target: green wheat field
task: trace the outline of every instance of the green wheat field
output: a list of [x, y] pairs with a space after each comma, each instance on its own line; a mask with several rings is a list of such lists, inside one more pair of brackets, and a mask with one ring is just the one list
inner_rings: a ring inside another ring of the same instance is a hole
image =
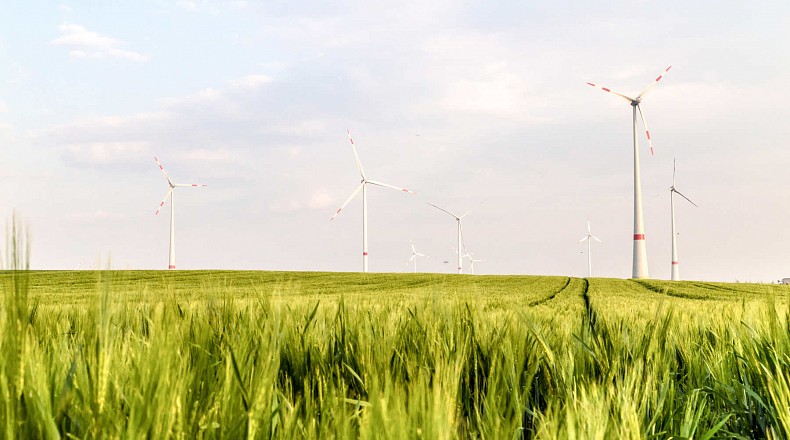
[[0, 272], [3, 298], [0, 327], [0, 438], [230, 438], [502, 438], [507, 439], [790, 438], [790, 329], [788, 325], [788, 287], [776, 285], [646, 281], [535, 276], [475, 276], [428, 274], [374, 274], [226, 271], [28, 271], [13, 258], [3, 264], [19, 269]]

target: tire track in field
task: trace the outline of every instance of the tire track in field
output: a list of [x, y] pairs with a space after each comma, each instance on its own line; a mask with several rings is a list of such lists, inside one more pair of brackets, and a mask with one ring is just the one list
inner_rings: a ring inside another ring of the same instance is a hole
[[562, 287], [557, 290], [553, 292], [547, 297], [532, 301], [528, 303], [528, 306], [531, 307], [539, 305], [544, 304], [553, 299], [560, 293], [564, 291], [564, 290], [568, 288], [571, 282], [571, 277], [566, 277], [565, 283]]
[[586, 277], [581, 280], [584, 282], [582, 296], [584, 302], [585, 310], [585, 315], [584, 319], [589, 325], [592, 331], [595, 332], [595, 330], [597, 319], [597, 314], [592, 305], [589, 293], [589, 281]]
[[714, 301], [718, 298], [706, 297], [690, 296], [673, 290], [668, 288], [662, 288], [653, 285], [648, 282], [641, 280], [627, 280], [638, 285], [645, 289], [657, 294], [674, 298], [678, 298], [690, 300], [707, 301]]

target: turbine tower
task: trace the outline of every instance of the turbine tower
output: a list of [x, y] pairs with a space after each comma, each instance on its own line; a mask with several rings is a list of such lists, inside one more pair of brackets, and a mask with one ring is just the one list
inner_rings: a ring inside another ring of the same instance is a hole
[[417, 257], [423, 257], [430, 258], [427, 255], [417, 252], [413, 242], [410, 240], [412, 252], [411, 256], [407, 263], [407, 266], [409, 263], [413, 263], [413, 269], [414, 273], [417, 273]]
[[675, 219], [674, 200], [674, 194], [678, 194], [696, 207], [699, 207], [696, 204], [683, 194], [676, 190], [675, 185], [675, 162], [673, 158], [673, 175], [672, 186], [670, 187], [671, 207], [671, 221], [672, 243], [671, 279], [671, 280], [676, 281], [680, 280], [679, 271], [679, 265], [677, 253], [677, 239]]
[[408, 193], [414, 194], [414, 192], [404, 188], [397, 187], [387, 184], [367, 179], [364, 172], [362, 165], [356, 150], [354, 142], [349, 130], [346, 130], [351, 144], [358, 170], [361, 176], [361, 183], [352, 193], [349, 197], [330, 219], [330, 222], [334, 220], [341, 211], [361, 190], [362, 194], [362, 209], [363, 213], [362, 232], [362, 248], [363, 272], [368, 272], [368, 247], [367, 224], [367, 184], [389, 188]]
[[172, 270], [176, 268], [175, 257], [174, 230], [174, 192], [176, 187], [204, 187], [208, 185], [204, 184], [179, 184], [175, 183], [170, 179], [159, 160], [154, 156], [156, 162], [164, 176], [169, 186], [169, 189], [156, 211], [154, 215], [158, 215], [169, 196], [171, 209], [170, 212], [170, 236], [169, 259], [168, 269]]
[[588, 232], [586, 236], [577, 242], [581, 243], [586, 240], [588, 247], [588, 277], [592, 277], [591, 262], [591, 242], [593, 238], [600, 243], [602, 241], [591, 233], [590, 222], [588, 219], [587, 224], [588, 228]]
[[427, 204], [448, 214], [452, 216], [457, 222], [457, 268], [459, 274], [463, 274], [462, 263], [462, 259], [464, 256], [461, 250], [465, 248], [462, 246], [463, 239], [462, 236], [462, 219], [470, 213], [472, 212], [471, 210], [460, 216], [458, 216], [436, 205], [429, 203]]
[[647, 123], [640, 105], [645, 96], [663, 77], [671, 69], [670, 65], [649, 85], [639, 94], [634, 99], [605, 87], [591, 83], [586, 84], [626, 99], [632, 107], [632, 115], [634, 154], [634, 222], [633, 245], [633, 255], [632, 278], [649, 278], [644, 228], [638, 148], [637, 131], [637, 111], [643, 124], [652, 157], [653, 153], [653, 148]]

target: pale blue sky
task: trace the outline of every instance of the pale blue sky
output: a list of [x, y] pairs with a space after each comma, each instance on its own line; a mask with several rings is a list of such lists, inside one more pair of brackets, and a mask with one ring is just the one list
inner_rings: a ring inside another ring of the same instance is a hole
[[464, 224], [468, 247], [485, 262], [476, 265], [477, 273], [586, 274], [586, 247], [575, 242], [584, 235], [588, 216], [601, 243], [593, 247], [594, 273], [601, 276], [628, 277], [631, 269], [632, 163], [629, 105], [584, 84], [589, 80], [625, 93], [637, 93], [670, 63], [674, 68], [643, 103], [657, 154], [653, 158], [641, 147], [647, 245], [651, 276], [669, 278], [669, 195], [673, 157], [678, 159], [678, 188], [702, 207], [677, 204], [681, 277], [694, 279], [771, 281], [790, 274], [790, 209], [787, 205], [789, 153], [786, 145], [790, 66], [790, 4], [775, 2], [448, 2], [330, 2], [178, 1], [155, 0], [127, 2], [0, 2], [0, 209], [17, 211], [33, 230], [33, 267], [45, 269], [87, 267], [110, 255], [116, 268], [166, 268], [168, 219], [152, 216], [167, 187], [152, 158], [157, 155], [176, 181], [208, 183], [208, 188], [179, 190], [177, 197], [177, 266], [184, 269], [213, 268], [310, 270], [359, 270], [361, 202], [355, 200], [332, 224], [327, 221], [359, 181], [344, 130], [352, 129], [368, 177], [418, 191], [414, 197], [375, 187], [369, 193], [371, 271], [406, 271], [410, 238], [431, 259], [419, 262], [421, 270], [452, 272], [453, 220], [425, 205], [428, 201], [459, 212], [480, 205]]

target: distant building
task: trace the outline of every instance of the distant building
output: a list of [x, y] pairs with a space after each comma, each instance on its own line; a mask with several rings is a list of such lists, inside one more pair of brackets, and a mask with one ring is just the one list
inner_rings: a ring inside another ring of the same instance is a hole
[[785, 284], [786, 285], [790, 284], [790, 278], [782, 278], [781, 280], [781, 284]]

